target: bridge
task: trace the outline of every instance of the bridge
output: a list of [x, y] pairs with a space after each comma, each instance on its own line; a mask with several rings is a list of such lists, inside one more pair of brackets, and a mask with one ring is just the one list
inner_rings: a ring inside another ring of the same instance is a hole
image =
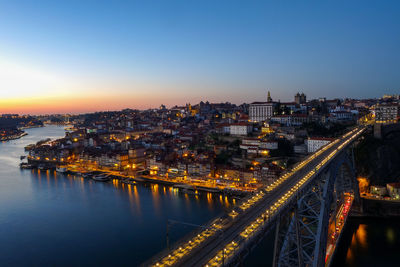
[[172, 247], [161, 252], [142, 265], [147, 266], [239, 266], [243, 260], [268, 232], [275, 228], [275, 238], [273, 266], [329, 266], [331, 257], [337, 243], [353, 201], [359, 201], [358, 187], [355, 175], [353, 151], [353, 144], [365, 132], [365, 127], [359, 126], [333, 141], [305, 159], [270, 185], [264, 188], [242, 202], [227, 214], [208, 223], [181, 240]]

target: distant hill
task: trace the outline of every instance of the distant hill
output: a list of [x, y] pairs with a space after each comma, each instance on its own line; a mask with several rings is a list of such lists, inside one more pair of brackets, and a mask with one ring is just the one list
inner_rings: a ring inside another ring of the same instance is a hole
[[38, 126], [42, 126], [43, 124], [42, 122], [33, 117], [19, 117], [15, 118], [7, 117], [0, 117], [0, 129], [16, 129], [17, 127], [30, 126], [34, 126], [34, 125]]

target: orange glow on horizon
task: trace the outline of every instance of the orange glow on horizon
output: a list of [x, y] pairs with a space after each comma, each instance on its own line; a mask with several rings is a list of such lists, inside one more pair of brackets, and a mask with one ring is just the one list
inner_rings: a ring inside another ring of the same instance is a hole
[[117, 79], [110, 77], [95, 76], [90, 77], [68, 74], [38, 65], [24, 62], [16, 62], [0, 56], [0, 109], [0, 114], [8, 113], [25, 114], [41, 114], [68, 113], [72, 114], [99, 111], [113, 111], [127, 108], [140, 109], [156, 108], [163, 104], [169, 106], [184, 104], [191, 101], [203, 100], [201, 95], [194, 92], [200, 92], [199, 88], [191, 88], [186, 85], [170, 84], [137, 79]]
[[124, 97], [122, 96], [103, 96], [99, 97], [85, 96], [80, 97], [66, 96], [62, 97], [55, 97], [39, 98], [33, 97], [29, 98], [7, 99], [0, 99], [0, 114], [12, 113], [21, 114], [32, 114], [39, 115], [37, 114], [70, 113], [78, 113], [113, 110], [120, 110], [125, 108], [140, 109], [154, 108], [160, 106], [147, 97], [131, 96]]

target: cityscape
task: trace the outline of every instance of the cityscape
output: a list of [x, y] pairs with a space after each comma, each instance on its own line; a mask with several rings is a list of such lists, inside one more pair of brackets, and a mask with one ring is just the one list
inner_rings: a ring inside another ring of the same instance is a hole
[[395, 2], [354, 4], [294, 3], [288, 6], [278, 3], [211, 2], [123, 2], [61, 1], [57, 3], [16, 1], [0, 3], [4, 21], [0, 60], [0, 266], [397, 266], [400, 240], [400, 76], [398, 72], [400, 20], [397, 15], [400, 5]]

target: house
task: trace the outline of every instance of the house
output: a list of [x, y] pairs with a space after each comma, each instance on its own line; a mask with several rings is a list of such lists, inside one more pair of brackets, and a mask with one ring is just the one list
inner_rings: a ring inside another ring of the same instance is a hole
[[313, 153], [320, 149], [322, 147], [328, 144], [334, 140], [333, 138], [317, 137], [311, 137], [306, 140], [305, 141], [305, 142], [307, 146], [307, 152], [309, 153]]
[[400, 198], [400, 183], [388, 183], [387, 186], [387, 191], [391, 198], [399, 200]]
[[230, 134], [233, 135], [246, 135], [252, 132], [252, 125], [248, 123], [244, 122], [240, 123], [235, 123], [230, 125]]

